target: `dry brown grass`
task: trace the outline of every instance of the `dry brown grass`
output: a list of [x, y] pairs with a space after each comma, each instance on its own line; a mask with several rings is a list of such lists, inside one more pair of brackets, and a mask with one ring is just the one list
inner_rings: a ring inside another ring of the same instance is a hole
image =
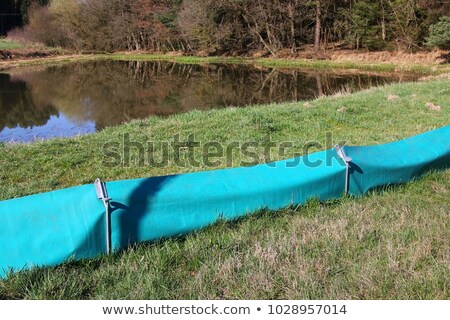
[[328, 53], [331, 60], [348, 61], [358, 61], [364, 63], [392, 63], [404, 65], [413, 64], [440, 64], [446, 61], [443, 56], [445, 55], [445, 51], [437, 50], [413, 53], [408, 53], [400, 51], [379, 51], [375, 52], [367, 51], [345, 50], [335, 50]]

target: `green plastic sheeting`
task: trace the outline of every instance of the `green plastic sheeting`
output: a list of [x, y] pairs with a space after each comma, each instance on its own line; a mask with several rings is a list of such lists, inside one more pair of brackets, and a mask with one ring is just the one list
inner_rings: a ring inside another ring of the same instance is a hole
[[[345, 164], [333, 149], [297, 158], [249, 167], [158, 177], [110, 182], [106, 184], [110, 199], [111, 233], [113, 249], [123, 248], [132, 243], [182, 235], [209, 225], [221, 219], [234, 219], [263, 208], [278, 209], [294, 204], [302, 204], [311, 197], [326, 200], [341, 197], [344, 191], [346, 176]], [[0, 276], [5, 276], [10, 269], [17, 270], [34, 266], [55, 265], [71, 258], [90, 258], [106, 251], [105, 236], [105, 209], [102, 202], [98, 199], [93, 184], [0, 202]]]
[[343, 148], [346, 153], [352, 160], [350, 164], [350, 171], [349, 192], [353, 195], [360, 195], [379, 187], [403, 183], [420, 176], [427, 171], [444, 169], [450, 167], [450, 125], [445, 127], [403, 140], [396, 142], [381, 145], [358, 147], [345, 147]]
[[305, 165], [305, 158], [292, 159], [273, 163], [248, 167], [143, 179], [119, 181], [107, 183], [107, 188], [112, 201], [111, 225], [113, 226], [112, 243], [113, 248], [123, 248], [132, 243], [159, 239], [165, 237], [184, 234], [211, 224], [220, 219], [231, 220], [264, 208], [275, 210], [294, 204], [302, 204], [311, 197], [323, 200], [338, 198], [343, 195], [345, 180], [345, 165], [333, 149], [309, 155], [307, 162], [315, 165], [311, 166]]
[[[221, 219], [231, 220], [264, 208], [275, 210], [294, 204], [304, 204], [309, 198], [316, 198], [323, 201], [338, 198], [344, 194], [348, 183], [350, 195], [360, 195], [378, 187], [406, 182], [430, 170], [450, 168], [450, 125], [408, 139], [383, 145], [360, 147], [344, 147], [343, 151], [352, 159], [348, 172], [346, 164], [338, 155], [335, 149], [328, 150], [292, 159], [254, 166], [176, 175], [109, 182], [105, 185], [111, 199], [109, 203], [112, 249], [120, 249], [134, 243], [181, 235], [207, 226]], [[0, 202], [0, 278], [8, 274], [9, 270], [15, 271], [36, 266], [56, 265], [70, 259], [90, 258], [106, 252], [105, 206], [98, 198], [93, 184], [8, 200]]]
[[9, 200], [0, 202], [0, 277], [10, 268], [17, 270], [44, 265], [55, 265], [72, 258], [88, 258], [96, 256], [105, 251], [105, 240], [106, 234], [104, 224], [104, 213], [105, 209], [102, 202], [97, 199], [92, 184], [76, 187]]

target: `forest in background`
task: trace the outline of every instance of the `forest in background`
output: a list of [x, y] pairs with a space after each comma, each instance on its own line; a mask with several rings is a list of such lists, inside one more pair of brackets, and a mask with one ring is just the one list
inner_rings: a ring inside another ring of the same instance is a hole
[[102, 51], [141, 50], [161, 52], [174, 51], [190, 52], [202, 55], [243, 55], [261, 52], [275, 56], [278, 52], [289, 50], [294, 54], [308, 46], [316, 50], [338, 48], [373, 50], [399, 50], [412, 52], [431, 47], [450, 49], [450, 0], [275, 0], [271, 1], [255, 0], [1, 0], [1, 31], [12, 38], [44, 43], [49, 46], [61, 47], [81, 51]]

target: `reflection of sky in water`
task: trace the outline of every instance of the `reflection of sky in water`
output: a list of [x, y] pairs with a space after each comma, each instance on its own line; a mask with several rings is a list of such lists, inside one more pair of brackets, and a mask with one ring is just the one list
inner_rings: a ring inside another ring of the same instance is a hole
[[342, 74], [320, 71], [304, 71], [296, 69], [284, 69], [258, 68], [248, 65], [226, 65], [222, 64], [198, 65], [176, 64], [169, 62], [97, 61], [95, 62], [67, 64], [61, 66], [35, 70], [31, 68], [12, 74], [0, 74], [0, 141], [13, 142], [27, 142], [58, 137], [68, 137], [92, 133], [107, 127], [123, 124], [133, 119], [141, 119], [155, 115], [163, 117], [192, 110], [202, 110], [289, 101], [303, 101], [313, 99], [319, 96], [345, 92], [351, 92], [392, 82], [410, 81], [415, 79], [415, 75]]
[[45, 125], [25, 128], [18, 127], [12, 128], [5, 128], [0, 133], [0, 141], [5, 142], [27, 142], [52, 138], [63, 137], [69, 137], [96, 132], [95, 121], [76, 122], [69, 119], [60, 113], [58, 116], [51, 116]]

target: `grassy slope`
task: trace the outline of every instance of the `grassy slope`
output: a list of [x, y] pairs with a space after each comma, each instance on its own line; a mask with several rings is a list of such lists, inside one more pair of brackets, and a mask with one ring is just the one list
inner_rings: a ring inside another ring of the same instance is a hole
[[[428, 175], [425, 179], [396, 188], [374, 193], [365, 198], [345, 199], [335, 203], [318, 204], [313, 202], [304, 207], [259, 214], [234, 223], [224, 223], [181, 239], [139, 246], [114, 255], [84, 262], [72, 262], [59, 267], [20, 273], [0, 282], [0, 298], [132, 298], [137, 299], [160, 298], [329, 298], [450, 298], [449, 289], [450, 278], [448, 249], [449, 245], [450, 176], [450, 171]], [[96, 176], [108, 180], [201, 170], [205, 168], [171, 165], [165, 168], [140, 167], [133, 163], [128, 167], [107, 168], [102, 166], [102, 144], [107, 141], [121, 141], [123, 133], [129, 133], [133, 141], [164, 141], [179, 133], [184, 137], [195, 132], [197, 141], [219, 141], [224, 145], [232, 141], [261, 141], [269, 132], [274, 141], [294, 141], [298, 147], [290, 150], [284, 158], [301, 151], [303, 143], [311, 140], [325, 143], [325, 132], [332, 131], [335, 141], [346, 140], [351, 144], [372, 144], [396, 140], [450, 123], [450, 79], [422, 83], [398, 84], [357, 93], [350, 96], [321, 98], [307, 104], [295, 103], [188, 113], [164, 119], [152, 118], [105, 130], [97, 134], [72, 139], [48, 141], [16, 146], [0, 145], [0, 200], [93, 181]], [[441, 112], [428, 110], [425, 106], [426, 101], [443, 106]], [[388, 101], [387, 94], [397, 94], [401, 99]], [[246, 158], [241, 154], [236, 153], [237, 160]], [[335, 111], [344, 106], [345, 112]], [[284, 156], [273, 154], [274, 159]]]

